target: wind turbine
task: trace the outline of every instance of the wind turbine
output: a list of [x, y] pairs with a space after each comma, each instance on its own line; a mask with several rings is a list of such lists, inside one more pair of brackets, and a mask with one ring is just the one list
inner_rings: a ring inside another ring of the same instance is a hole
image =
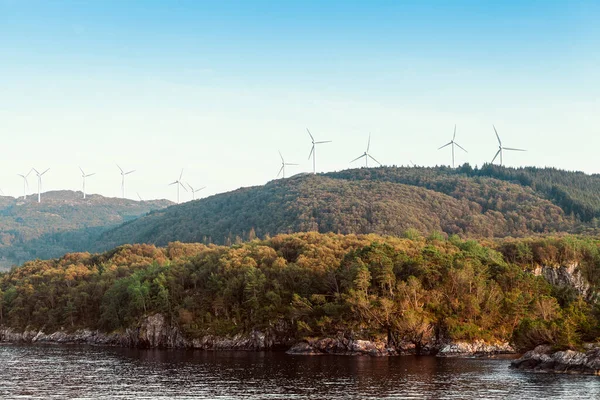
[[283, 173], [282, 177], [285, 179], [285, 168], [286, 164], [288, 166], [298, 165], [299, 164], [291, 163], [286, 163], [280, 151], [279, 150], [279, 154], [281, 159], [282, 165], [281, 163], [281, 168], [278, 173], [277, 178]]
[[370, 144], [370, 139], [371, 135], [369, 132], [369, 136], [367, 148], [365, 152], [360, 156], [351, 161], [351, 163], [360, 159], [364, 157], [365, 159], [365, 167], [368, 167], [368, 159], [370, 158], [374, 161], [380, 165], [382, 164], [369, 154]]
[[133, 170], [126, 172], [117, 164], [118, 169], [119, 168], [122, 178], [121, 189], [122, 187], [122, 198], [125, 198], [125, 176], [134, 172], [136, 171], [134, 170]]
[[200, 191], [204, 189], [206, 187], [204, 186], [198, 189], [194, 189], [188, 182], [187, 185], [190, 189], [192, 193], [193, 199], [194, 201], [195, 199], [195, 193]]
[[329, 143], [332, 141], [323, 141], [315, 142], [313, 135], [310, 132], [307, 127], [307, 131], [311, 138], [312, 144], [311, 152], [310, 153], [308, 159], [313, 158], [313, 174], [316, 174], [316, 145], [320, 144]]
[[455, 124], [454, 132], [452, 140], [448, 143], [444, 145], [437, 149], [439, 150], [448, 146], [452, 146], [452, 168], [454, 168], [455, 164], [455, 151], [454, 146], [456, 146], [468, 153], [466, 149], [465, 149], [456, 142], [455, 143], [456, 131], [456, 126]]
[[23, 198], [25, 201], [26, 197], [27, 189], [29, 188], [27, 178], [32, 171], [31, 169], [27, 174], [16, 174], [24, 179], [23, 187], [24, 189], [24, 194]]
[[38, 203], [41, 203], [41, 198], [42, 180], [42, 176], [51, 168], [47, 168], [44, 172], [41, 173], [34, 168], [32, 168], [33, 172], [34, 170], [36, 174], [38, 179]]
[[493, 163], [498, 156], [499, 154], [500, 156], [500, 166], [502, 166], [503, 162], [503, 150], [514, 151], [523, 151], [521, 152], [527, 151], [523, 149], [513, 148], [503, 147], [502, 144], [501, 140], [494, 125], [493, 126], [499, 145], [499, 149], [492, 160], [491, 163]]
[[183, 172], [183, 168], [181, 171], [181, 173], [179, 179], [175, 181], [168, 185], [177, 185], [177, 204], [179, 204], [180, 200], [180, 187], [182, 187], [186, 192], [187, 190], [181, 181], [182, 176]]
[[83, 199], [86, 199], [86, 185], [85, 187], [86, 178], [92, 176], [96, 173], [86, 174], [85, 173], [81, 167], [79, 167], [80, 170], [82, 174], [83, 185], [82, 188], [83, 195]]

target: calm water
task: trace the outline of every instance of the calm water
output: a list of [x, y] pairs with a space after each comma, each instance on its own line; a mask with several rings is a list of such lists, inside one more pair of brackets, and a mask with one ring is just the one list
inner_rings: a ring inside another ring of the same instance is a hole
[[177, 351], [161, 350], [130, 350], [76, 346], [32, 346], [0, 345], [0, 398], [53, 399], [80, 399], [101, 398], [124, 399], [232, 399], [236, 398], [253, 399], [406, 399], [415, 398], [438, 399], [498, 399], [551, 398], [570, 399], [575, 398], [600, 399], [600, 377], [535, 374], [509, 370], [507, 360], [459, 359], [440, 359], [433, 357], [403, 357], [383, 358], [328, 356], [291, 356], [279, 353]]

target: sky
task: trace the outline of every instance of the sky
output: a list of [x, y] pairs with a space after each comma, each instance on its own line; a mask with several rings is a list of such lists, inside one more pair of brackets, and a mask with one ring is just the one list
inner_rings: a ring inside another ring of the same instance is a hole
[[[87, 192], [120, 197], [119, 165], [126, 170], [137, 170], [126, 178], [126, 198], [177, 198], [173, 183], [183, 168], [183, 180], [195, 187], [207, 186], [198, 196], [202, 197], [246, 186], [260, 185], [276, 178], [281, 163], [278, 150], [290, 164], [287, 175], [311, 171], [309, 128], [317, 141], [332, 140], [317, 147], [317, 172], [323, 172], [363, 166], [362, 162], [349, 163], [364, 152], [371, 133], [371, 155], [385, 165], [448, 165], [451, 161], [450, 149], [437, 150], [450, 140], [456, 123], [456, 141], [469, 152], [457, 151], [456, 162], [480, 166], [492, 159], [498, 148], [492, 125], [496, 126], [505, 146], [528, 149], [523, 153], [505, 152], [505, 166], [547, 166], [600, 174], [600, 3], [596, 1], [309, 1], [185, 1], [129, 0], [111, 1], [0, 0], [0, 188], [6, 195], [17, 196], [23, 193], [23, 180], [16, 174], [51, 168], [43, 178], [43, 190], [81, 190], [81, 169], [95, 175], [87, 179]], [[36, 191], [36, 178], [29, 175], [30, 192]], [[191, 200], [191, 194], [182, 191], [181, 201]]]

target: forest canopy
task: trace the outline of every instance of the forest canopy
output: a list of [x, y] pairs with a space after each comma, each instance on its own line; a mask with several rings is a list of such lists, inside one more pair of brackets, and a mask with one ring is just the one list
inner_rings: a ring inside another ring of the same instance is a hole
[[413, 233], [410, 238], [386, 237], [375, 235], [342, 235], [311, 232], [277, 236], [229, 246], [171, 243], [165, 247], [150, 245], [125, 245], [101, 254], [73, 253], [59, 259], [31, 261], [0, 276], [0, 323], [17, 329], [72, 330], [80, 328], [99, 329], [108, 332], [126, 329], [146, 315], [162, 313], [191, 339], [208, 335], [228, 335], [276, 327], [291, 338], [334, 335], [340, 332], [354, 332], [364, 338], [386, 337], [393, 341], [409, 341], [418, 346], [432, 338], [458, 340], [512, 341], [520, 349], [528, 349], [544, 342], [562, 348], [576, 348], [584, 342], [600, 338], [600, 310], [596, 300], [583, 297], [572, 288], [551, 286], [545, 279], [532, 273], [540, 265], [553, 267], [575, 264], [596, 292], [600, 286], [600, 240], [573, 236], [493, 241], [462, 240], [456, 235], [446, 239], [440, 234], [423, 237]]

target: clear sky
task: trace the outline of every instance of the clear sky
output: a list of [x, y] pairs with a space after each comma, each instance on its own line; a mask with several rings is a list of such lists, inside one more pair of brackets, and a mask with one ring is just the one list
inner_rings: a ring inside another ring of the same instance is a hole
[[450, 151], [436, 149], [450, 140], [457, 123], [457, 142], [470, 152], [457, 155], [457, 161], [480, 165], [491, 160], [498, 146], [491, 125], [496, 126], [506, 146], [529, 149], [526, 153], [505, 153], [505, 165], [549, 166], [592, 173], [600, 173], [600, 1], [282, 1], [108, 1], [0, 0], [0, 131], [2, 135], [0, 187], [8, 196], [22, 193], [21, 174], [32, 168], [52, 168], [44, 177], [44, 190], [81, 189], [79, 166], [96, 174], [86, 182], [89, 192], [118, 197], [121, 181], [116, 164], [137, 171], [127, 177], [127, 198], [175, 198], [175, 188], [167, 186], [185, 169], [183, 180], [195, 186], [207, 186], [203, 196], [274, 180], [280, 166], [278, 150], [299, 167], [288, 167], [288, 174], [310, 171], [308, 127], [318, 140], [333, 140], [318, 148], [317, 171], [343, 170], [365, 150], [368, 133], [372, 133], [371, 154], [385, 165], [407, 165], [410, 160], [420, 165], [450, 164]]

